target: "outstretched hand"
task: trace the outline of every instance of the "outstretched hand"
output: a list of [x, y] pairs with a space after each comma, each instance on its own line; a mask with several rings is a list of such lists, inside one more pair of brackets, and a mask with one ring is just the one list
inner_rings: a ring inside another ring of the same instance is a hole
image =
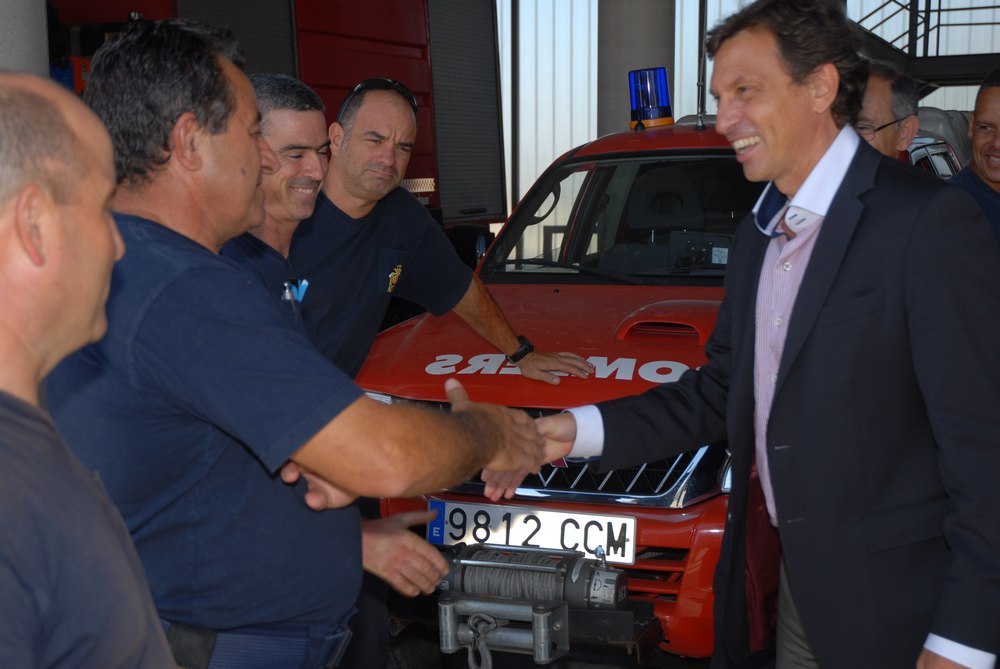
[[471, 402], [466, 392], [456, 379], [450, 378], [445, 383], [445, 389], [454, 413], [473, 412], [484, 418], [484, 428], [490, 432], [482, 436], [496, 442], [497, 447], [492, 458], [486, 465], [487, 469], [503, 472], [521, 471], [528, 472], [537, 472], [546, 461], [544, 449], [545, 441], [535, 427], [535, 423], [525, 412], [493, 404]]
[[550, 353], [535, 351], [528, 354], [516, 364], [522, 376], [527, 378], [544, 382], [554, 385], [560, 384], [560, 377], [551, 372], [561, 372], [581, 378], [588, 378], [595, 370], [591, 363], [579, 355], [568, 352], [554, 352]]
[[282, 481], [290, 485], [296, 483], [300, 477], [306, 480], [308, 487], [304, 500], [307, 506], [316, 511], [345, 507], [352, 502], [357, 496], [343, 490], [292, 461], [288, 461], [281, 469], [280, 474]]
[[420, 593], [431, 594], [449, 570], [449, 564], [438, 549], [407, 528], [417, 525], [425, 524], [433, 520], [438, 512], [432, 510], [427, 511], [400, 513], [377, 519], [363, 519], [362, 526], [363, 565], [365, 570], [381, 578], [402, 595], [412, 597]]
[[[551, 462], [567, 456], [571, 450], [576, 436], [576, 424], [574, 416], [570, 413], [561, 413], [535, 419], [536, 430], [545, 438], [544, 457], [546, 462]], [[482, 479], [485, 484], [484, 495], [493, 501], [497, 501], [502, 498], [511, 499], [526, 475], [533, 472], [526, 471], [502, 472], [487, 468], [482, 471]]]

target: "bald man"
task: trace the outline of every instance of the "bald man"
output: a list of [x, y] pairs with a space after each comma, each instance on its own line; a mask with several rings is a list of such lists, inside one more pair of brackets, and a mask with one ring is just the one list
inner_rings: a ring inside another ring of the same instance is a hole
[[37, 389], [42, 378], [67, 354], [102, 337], [107, 327], [104, 309], [113, 265], [125, 251], [108, 209], [115, 183], [110, 137], [98, 118], [75, 97], [48, 81], [24, 74], [0, 73], [0, 293], [5, 297], [0, 328], [0, 604], [0, 666], [46, 668], [175, 667], [149, 593], [147, 582], [125, 525], [95, 478], [73, 457], [41, 407]]

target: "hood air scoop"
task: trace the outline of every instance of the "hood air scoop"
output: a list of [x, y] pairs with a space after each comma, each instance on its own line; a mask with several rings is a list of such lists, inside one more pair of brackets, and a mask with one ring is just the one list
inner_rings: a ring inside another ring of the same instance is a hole
[[635, 311], [628, 315], [620, 322], [615, 331], [615, 338], [624, 341], [667, 344], [668, 342], [694, 344], [704, 346], [715, 325], [720, 304], [718, 301], [700, 300], [670, 300], [650, 304]]

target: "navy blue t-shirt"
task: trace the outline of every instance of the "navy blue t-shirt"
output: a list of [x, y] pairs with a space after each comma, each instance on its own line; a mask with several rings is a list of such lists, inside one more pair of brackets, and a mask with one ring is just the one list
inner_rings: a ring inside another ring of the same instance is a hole
[[998, 238], [1000, 243], [1000, 193], [992, 189], [967, 167], [949, 179], [949, 183], [965, 188], [975, 198], [986, 214], [987, 218]]
[[56, 423], [81, 461], [100, 474], [110, 496], [121, 511], [141, 557], [159, 614], [168, 620], [215, 629], [293, 622], [337, 624], [352, 610], [361, 576], [359, 519], [355, 507], [315, 513], [303, 501], [304, 482], [287, 487], [276, 474], [283, 462], [362, 393], [351, 380], [329, 363], [283, 315], [257, 279], [232, 262], [167, 228], [140, 218], [115, 215], [127, 250], [114, 271], [108, 307], [109, 331], [103, 340], [69, 357], [49, 377], [45, 390]]
[[315, 325], [317, 345], [324, 356], [353, 377], [359, 371], [388, 310], [390, 298], [394, 295], [416, 302], [437, 316], [452, 310], [465, 294], [472, 280], [472, 272], [458, 257], [452, 245], [422, 204], [404, 189], [397, 188], [376, 204], [372, 212], [360, 219], [350, 218], [321, 193], [312, 216], [301, 223], [294, 234], [290, 254], [291, 265], [310, 283], [302, 304]]
[[98, 483], [69, 452], [50, 420], [41, 411], [6, 393], [0, 392], [0, 605], [0, 667], [63, 669], [162, 669], [176, 667], [151, 599], [142, 567], [122, 519]]
[[255, 275], [272, 298], [278, 302], [283, 313], [311, 339], [316, 335], [309, 316], [302, 307], [302, 299], [308, 289], [308, 281], [299, 278], [287, 259], [271, 246], [250, 233], [246, 232], [226, 243], [220, 250], [220, 254], [232, 260]]

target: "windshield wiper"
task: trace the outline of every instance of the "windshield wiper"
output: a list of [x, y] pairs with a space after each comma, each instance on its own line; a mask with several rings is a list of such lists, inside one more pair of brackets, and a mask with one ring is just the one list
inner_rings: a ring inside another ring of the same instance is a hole
[[717, 264], [692, 264], [690, 265], [674, 267], [660, 275], [665, 276], [675, 276], [696, 275], [705, 276], [724, 275], [727, 267]]
[[492, 263], [484, 266], [483, 270], [503, 268], [509, 265], [528, 266], [533, 265], [543, 267], [563, 268], [577, 271], [581, 273], [595, 276], [632, 285], [646, 285], [648, 282], [632, 275], [573, 264], [535, 258], [536, 259], [514, 260], [498, 263]]

